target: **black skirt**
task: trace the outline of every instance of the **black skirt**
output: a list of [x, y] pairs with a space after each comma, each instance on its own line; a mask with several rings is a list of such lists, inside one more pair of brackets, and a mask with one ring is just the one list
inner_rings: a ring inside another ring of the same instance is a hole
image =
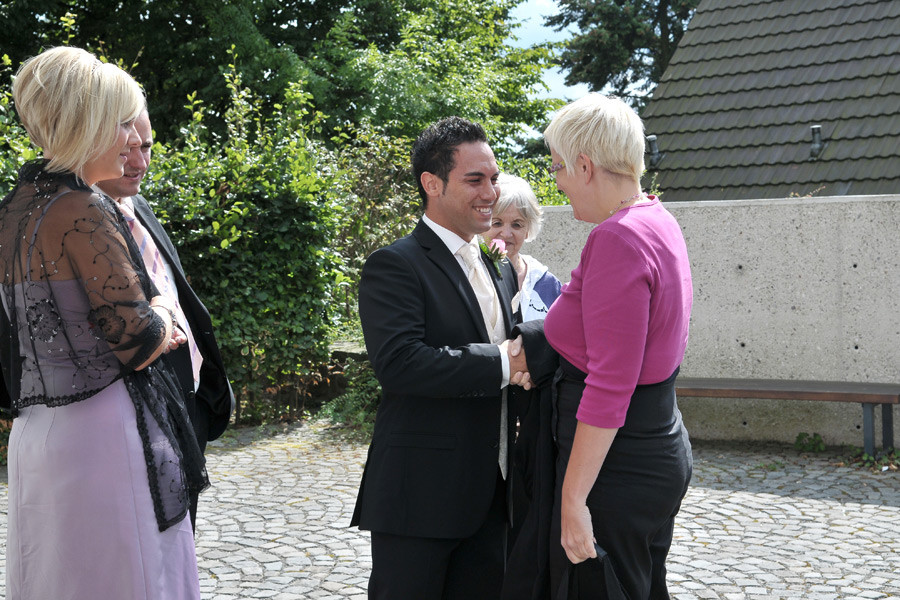
[[[637, 386], [631, 399], [624, 424], [618, 431], [587, 500], [596, 540], [609, 554], [617, 576], [632, 600], [667, 598], [665, 559], [671, 544], [674, 521], [691, 477], [692, 463], [690, 443], [677, 406], [674, 384], [678, 369], [667, 380], [656, 384]], [[551, 590], [556, 591], [568, 561], [560, 543], [560, 506], [561, 490], [577, 424], [575, 416], [584, 390], [585, 373], [561, 358], [554, 383], [552, 431], [558, 450], [555, 500], [551, 536]]]

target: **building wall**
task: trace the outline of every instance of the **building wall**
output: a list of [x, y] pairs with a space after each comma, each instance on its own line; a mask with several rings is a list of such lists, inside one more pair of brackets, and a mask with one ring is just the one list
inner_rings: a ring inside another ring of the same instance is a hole
[[[900, 382], [900, 195], [665, 203], [684, 231], [692, 267], [694, 303], [688, 348], [681, 372], [684, 376], [808, 379], [880, 382]], [[701, 439], [754, 440], [793, 442], [799, 433], [820, 433], [828, 445], [862, 445], [862, 410], [858, 404], [787, 401], [678, 398], [691, 436]], [[522, 250], [546, 263], [563, 282], [568, 280], [592, 225], [574, 221], [570, 207], [545, 207], [545, 223], [539, 237]], [[880, 410], [876, 410], [876, 430], [880, 436]]]

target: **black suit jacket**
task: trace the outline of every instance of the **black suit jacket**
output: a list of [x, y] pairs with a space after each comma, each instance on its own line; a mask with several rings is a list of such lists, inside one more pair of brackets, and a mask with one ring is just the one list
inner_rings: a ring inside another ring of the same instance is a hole
[[[372, 531], [415, 537], [461, 538], [473, 535], [486, 518], [496, 485], [498, 464], [502, 368], [498, 346], [491, 344], [476, 297], [461, 266], [436, 234], [421, 220], [412, 234], [370, 255], [364, 267], [359, 289], [359, 310], [369, 358], [384, 391], [351, 525]], [[497, 289], [508, 334], [513, 326], [511, 300], [517, 280], [509, 264], [502, 264], [503, 278], [498, 280], [493, 264], [482, 254]]]
[[[195, 394], [189, 351], [186, 343], [167, 355], [178, 375], [179, 381], [185, 393], [185, 402], [195, 428], [201, 448], [205, 448], [206, 442], [218, 438], [226, 428], [235, 405], [234, 397], [215, 336], [209, 312], [188, 283], [176, 249], [145, 199], [140, 195], [132, 197], [136, 216], [149, 232], [161, 254], [172, 268], [180, 304], [203, 359], [200, 375], [199, 386]], [[209, 427], [201, 431], [198, 426], [200, 421], [206, 421]], [[201, 410], [204, 418], [196, 418]]]

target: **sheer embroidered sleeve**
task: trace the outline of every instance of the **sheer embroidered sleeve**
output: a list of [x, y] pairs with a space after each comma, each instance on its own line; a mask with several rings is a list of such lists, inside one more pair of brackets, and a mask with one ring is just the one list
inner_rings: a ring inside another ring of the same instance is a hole
[[164, 342], [165, 324], [157, 312], [150, 307], [151, 285], [137, 257], [128, 248], [133, 243], [112, 201], [104, 196], [79, 190], [64, 194], [48, 207], [36, 237], [35, 246], [40, 256], [31, 257], [32, 269], [42, 269], [50, 280], [74, 279], [80, 282], [86, 293], [89, 305], [87, 324], [93, 336], [106, 342], [127, 370], [142, 364]]

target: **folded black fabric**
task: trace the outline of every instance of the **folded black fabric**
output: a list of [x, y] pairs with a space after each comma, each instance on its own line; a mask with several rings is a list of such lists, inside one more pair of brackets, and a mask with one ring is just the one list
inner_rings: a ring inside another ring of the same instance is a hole
[[561, 581], [556, 600], [595, 600], [599, 598], [606, 600], [629, 600], [628, 596], [617, 579], [607, 552], [595, 542], [594, 546], [597, 553], [596, 559], [589, 559], [576, 565], [569, 565]]

